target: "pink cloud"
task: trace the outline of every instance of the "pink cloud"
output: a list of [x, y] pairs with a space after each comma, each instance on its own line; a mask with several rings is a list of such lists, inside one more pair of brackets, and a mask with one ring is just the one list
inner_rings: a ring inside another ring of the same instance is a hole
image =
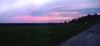
[[66, 19], [67, 20], [68, 19], [72, 19], [74, 17], [67, 17], [55, 16], [48, 16], [44, 15], [40, 16], [33, 16], [25, 15], [21, 15], [23, 16], [18, 16], [11, 19], [17, 20], [30, 21], [46, 21], [53, 20]]
[[[80, 15], [79, 13], [75, 11], [76, 12], [50, 12], [47, 14], [38, 16], [34, 15], [36, 16], [32, 15], [20, 15], [10, 19], [13, 19], [11, 20], [20, 21], [24, 21], [28, 22], [26, 21], [35, 22], [39, 22], [42, 21], [40, 22], [44, 21], [42, 22], [46, 21], [51, 22], [55, 21], [59, 22], [71, 20], [72, 19], [77, 17], [73, 17], [79, 14]], [[66, 15], [66, 16], [65, 17], [65, 15]], [[67, 17], [67, 15], [68, 15], [68, 16]], [[71, 15], [73, 16], [70, 16]]]
[[64, 14], [79, 14], [79, 13], [75, 11], [76, 12], [50, 12], [49, 14], [59, 15]]

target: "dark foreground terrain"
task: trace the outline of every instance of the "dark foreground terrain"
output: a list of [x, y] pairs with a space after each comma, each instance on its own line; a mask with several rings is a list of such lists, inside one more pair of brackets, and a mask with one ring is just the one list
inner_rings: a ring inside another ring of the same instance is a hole
[[67, 41], [66, 41], [59, 45], [57, 46], [100, 46], [100, 24], [98, 24], [93, 26], [87, 30], [83, 31], [83, 32], [78, 34]]
[[[27, 25], [28, 26], [18, 25], [20, 26], [16, 25], [18, 26], [14, 25], [10, 26], [8, 23], [9, 26], [5, 25], [2, 27], [0, 27], [0, 46], [55, 46], [65, 41], [73, 36], [74, 36], [84, 30], [88, 28], [94, 24], [55, 24], [57, 25], [53, 24], [55, 25], [50, 24], [52, 25], [34, 25], [36, 26], [32, 25], [31, 26]], [[90, 35], [94, 34], [93, 35], [96, 33], [87, 33], [89, 34], [86, 33], [85, 35], [91, 36], [88, 38], [93, 37]], [[74, 45], [76, 45], [78, 41], [74, 41], [72, 45], [76, 44]], [[92, 28], [94, 29], [97, 27]], [[80, 38], [79, 41], [81, 40]], [[70, 41], [69, 43], [71, 44]], [[90, 40], [92, 40], [91, 38]], [[84, 42], [84, 39], [83, 40]]]

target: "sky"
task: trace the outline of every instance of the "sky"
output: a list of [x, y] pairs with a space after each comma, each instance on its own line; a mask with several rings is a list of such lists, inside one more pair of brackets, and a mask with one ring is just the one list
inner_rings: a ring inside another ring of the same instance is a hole
[[86, 16], [87, 14], [91, 14], [100, 13], [100, 0], [0, 0], [0, 23], [49, 23], [49, 22], [53, 23], [57, 23], [67, 21], [69, 21], [75, 18], [81, 17], [82, 16]]

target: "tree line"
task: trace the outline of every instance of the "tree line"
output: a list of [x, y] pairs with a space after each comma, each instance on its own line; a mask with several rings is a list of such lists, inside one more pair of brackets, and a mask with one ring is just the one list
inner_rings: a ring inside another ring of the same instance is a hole
[[[87, 24], [88, 23], [100, 23], [100, 14], [95, 14], [97, 13], [93, 14], [88, 14], [87, 16], [83, 16], [78, 18], [75, 18], [68, 22], [70, 24], [74, 24], [83, 23]], [[67, 21], [64, 21], [64, 25], [66, 22]]]
[[87, 24], [88, 23], [100, 23], [100, 14], [95, 14], [91, 15], [93, 14], [88, 14], [87, 16], [83, 16], [78, 18], [73, 19], [70, 21], [68, 22], [74, 24], [83, 23]]

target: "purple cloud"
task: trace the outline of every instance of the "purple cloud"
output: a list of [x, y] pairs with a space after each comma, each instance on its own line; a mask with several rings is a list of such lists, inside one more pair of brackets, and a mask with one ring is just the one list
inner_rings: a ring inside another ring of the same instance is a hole
[[[15, 22], [52, 22], [56, 21], [57, 22], [61, 22], [66, 20], [67, 21], [72, 19], [75, 18], [83, 16], [89, 13], [100, 13], [100, 10], [97, 9], [100, 9], [100, 5], [99, 0], [73, 0], [75, 1], [71, 0], [43, 0], [43, 2], [36, 0], [5, 0], [7, 1], [3, 0], [0, 0], [0, 23], [5, 23], [12, 22], [10, 23]], [[21, 20], [21, 21], [19, 20], [24, 18], [26, 20]], [[40, 2], [39, 4], [37, 3]], [[57, 19], [52, 19], [55, 18]], [[33, 20], [35, 21], [30, 21]], [[70, 18], [71, 17], [73, 18]]]

